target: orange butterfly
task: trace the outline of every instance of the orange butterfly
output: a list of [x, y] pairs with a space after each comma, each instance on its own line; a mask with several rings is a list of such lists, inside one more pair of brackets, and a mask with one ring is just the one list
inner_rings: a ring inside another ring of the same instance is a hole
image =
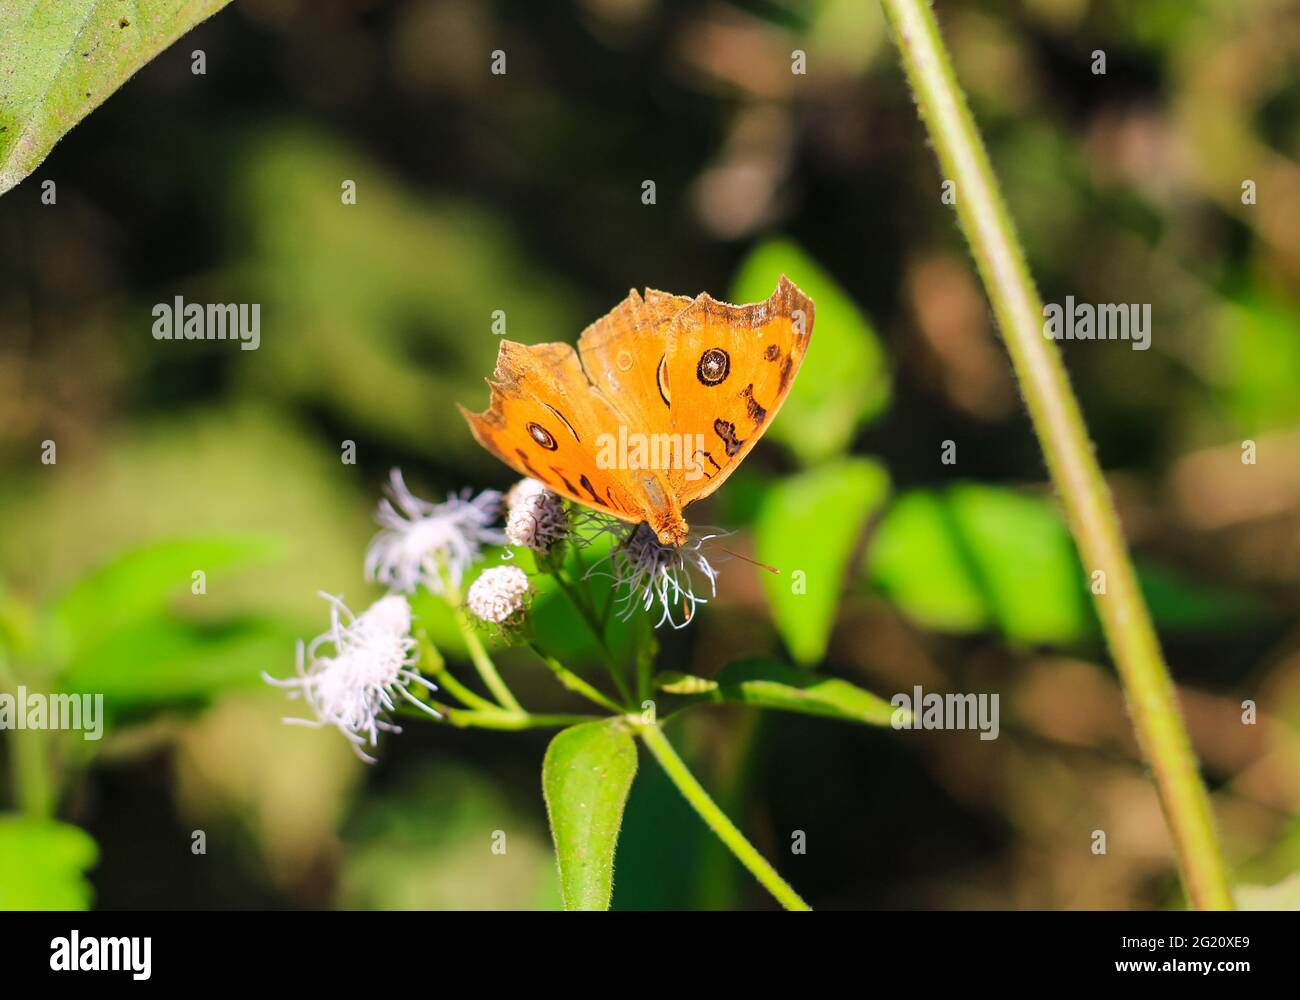
[[499, 350], [488, 409], [479, 415], [460, 407], [477, 441], [522, 476], [535, 478], [560, 495], [623, 520], [648, 523], [663, 545], [681, 545], [689, 534], [682, 508], [713, 493], [748, 454], [786, 399], [809, 344], [814, 318], [814, 303], [783, 275], [770, 299], [736, 307], [701, 294], [693, 299], [647, 289], [643, 297], [633, 290], [624, 301], [581, 333], [577, 352], [565, 342], [527, 346], [503, 340]]

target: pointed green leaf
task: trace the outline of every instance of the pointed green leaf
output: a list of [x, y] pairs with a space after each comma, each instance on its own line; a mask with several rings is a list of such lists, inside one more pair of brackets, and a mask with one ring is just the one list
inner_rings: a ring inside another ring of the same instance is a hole
[[620, 720], [613, 719], [576, 725], [559, 733], [550, 743], [543, 762], [543, 788], [559, 866], [563, 902], [566, 910], [608, 910], [612, 890], [613, 862], [625, 804], [637, 767], [637, 750], [631, 734]]
[[741, 702], [760, 707], [810, 714], [873, 725], [890, 725], [896, 710], [888, 701], [841, 679], [828, 677], [807, 669], [760, 658], [751, 658], [734, 662], [719, 672], [715, 700]]
[[269, 557], [274, 547], [270, 540], [242, 537], [171, 540], [131, 550], [78, 581], [55, 604], [53, 611], [55, 625], [74, 650], [102, 639], [107, 632], [136, 623], [162, 609], [173, 594], [190, 590], [194, 571], [203, 571], [209, 584], [216, 573]]
[[182, 35], [225, 5], [227, 0], [0, 0], [0, 35], [5, 47], [0, 63], [0, 195], [30, 174], [43, 160], [59, 139], [143, 66]]
[[779, 575], [759, 570], [772, 609], [775, 623], [792, 655], [801, 663], [814, 664], [824, 656], [851, 557], [868, 518], [882, 505], [889, 490], [889, 476], [882, 467], [867, 459], [855, 458], [836, 462], [774, 483], [764, 496], [755, 522], [758, 559], [779, 569]]

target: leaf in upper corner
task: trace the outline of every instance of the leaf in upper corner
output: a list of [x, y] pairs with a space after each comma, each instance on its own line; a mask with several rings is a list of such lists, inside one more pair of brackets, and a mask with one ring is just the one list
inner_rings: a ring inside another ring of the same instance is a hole
[[621, 721], [613, 719], [576, 725], [557, 734], [548, 748], [543, 763], [543, 788], [559, 867], [563, 902], [565, 910], [608, 910], [612, 891], [614, 858], [624, 809], [637, 767], [637, 751], [634, 739]]
[[199, 23], [223, 7], [230, 0], [60, 0], [53, 2], [0, 1], [0, 34], [5, 50], [0, 73], [0, 195], [15, 186], [38, 166], [62, 137], [150, 60]]
[[797, 712], [874, 725], [890, 725], [896, 710], [890, 702], [842, 679], [829, 677], [807, 669], [760, 658], [750, 658], [731, 663], [718, 674], [716, 700], [741, 702], [759, 707]]

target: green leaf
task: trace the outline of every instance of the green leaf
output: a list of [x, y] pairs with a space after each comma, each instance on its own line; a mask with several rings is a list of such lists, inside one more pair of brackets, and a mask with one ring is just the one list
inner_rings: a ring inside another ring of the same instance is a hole
[[0, 38], [4, 39], [5, 57], [0, 79], [0, 195], [29, 175], [45, 158], [58, 140], [157, 54], [230, 0], [5, 0], [0, 3]]
[[102, 693], [113, 711], [192, 701], [234, 686], [258, 683], [262, 671], [274, 676], [292, 676], [295, 637], [289, 627], [263, 622], [239, 622], [218, 627], [198, 626], [161, 617], [115, 631], [100, 642], [86, 646], [60, 675], [59, 684], [64, 691]]
[[869, 577], [909, 618], [925, 627], [946, 631], [972, 631], [988, 625], [989, 610], [954, 532], [945, 495], [923, 490], [901, 494], [888, 510], [870, 541]]
[[[1009, 638], [1027, 643], [1068, 644], [1100, 634], [1087, 589], [1087, 580], [1071, 537], [1054, 503], [1049, 498], [981, 484], [961, 484], [940, 492], [919, 489], [896, 498], [872, 539], [867, 568], [871, 581], [917, 624], [940, 631], [965, 632], [996, 628]], [[1227, 590], [1192, 582], [1155, 564], [1138, 562], [1139, 581], [1158, 628], [1177, 635], [1234, 628], [1258, 618], [1263, 611], [1257, 602]]]
[[1223, 302], [1211, 315], [1204, 370], [1212, 374], [1213, 388], [1226, 410], [1247, 435], [1273, 427], [1288, 426], [1300, 419], [1300, 402], [1295, 391], [1294, 374], [1300, 367], [1300, 340], [1295, 334], [1300, 315], [1293, 302], [1274, 295], [1254, 291], [1237, 299]]
[[75, 583], [53, 606], [54, 623], [74, 652], [91, 642], [99, 641], [110, 631], [136, 623], [162, 609], [171, 595], [191, 586], [193, 572], [203, 570], [209, 582], [217, 573], [265, 558], [274, 550], [269, 539], [227, 537], [167, 541], [129, 551]]
[[961, 484], [943, 492], [917, 491], [900, 496], [883, 519], [871, 544], [869, 570], [872, 581], [918, 624], [939, 630], [970, 631], [994, 625], [1009, 637], [1025, 642], [1072, 642], [1092, 632], [1093, 621], [1084, 578], [1070, 535], [1050, 499], [979, 484]]
[[559, 868], [563, 901], [565, 910], [608, 910], [612, 890], [613, 862], [625, 804], [637, 767], [637, 747], [623, 722], [613, 719], [581, 724], [562, 731], [550, 743], [543, 762], [543, 787]]
[[827, 677], [803, 668], [759, 658], [749, 658], [729, 664], [718, 675], [714, 700], [741, 702], [759, 707], [823, 716], [835, 719], [877, 725], [890, 725], [896, 710], [888, 701], [841, 679]]
[[889, 476], [879, 464], [866, 459], [853, 457], [775, 482], [764, 496], [754, 523], [758, 558], [780, 570], [779, 575], [759, 570], [778, 630], [795, 659], [804, 664], [815, 664], [824, 656], [851, 556], [867, 519], [882, 505], [889, 491]]
[[83, 873], [97, 862], [98, 848], [92, 837], [80, 828], [51, 820], [36, 819], [14, 814], [0, 815], [0, 910], [86, 910], [90, 906], [92, 890]]
[[858, 427], [880, 413], [890, 401], [890, 379], [883, 348], [868, 319], [839, 284], [824, 271], [801, 247], [789, 240], [771, 240], [756, 247], [742, 265], [733, 284], [730, 298], [737, 303], [762, 301], [770, 296], [779, 276], [783, 273], [815, 302], [815, 319], [810, 347], [787, 400], [766, 435], [784, 444], [808, 465], [846, 452]]

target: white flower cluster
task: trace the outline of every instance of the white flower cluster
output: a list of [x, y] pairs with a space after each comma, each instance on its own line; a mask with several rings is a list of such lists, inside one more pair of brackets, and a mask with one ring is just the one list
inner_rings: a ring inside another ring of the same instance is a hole
[[[432, 715], [439, 714], [408, 691], [412, 682], [436, 691], [415, 669], [416, 644], [411, 635], [411, 611], [405, 597], [391, 595], [381, 598], [357, 618], [338, 597], [322, 594], [331, 604], [331, 628], [305, 647], [298, 643], [297, 676], [286, 679], [264, 678], [270, 683], [287, 688], [304, 699], [316, 719], [286, 719], [290, 722], [315, 727], [332, 725], [345, 734], [362, 760], [373, 761], [363, 748], [376, 746], [379, 731], [401, 732], [389, 719], [401, 697]], [[325, 646], [331, 647], [327, 656], [322, 651]]]
[[527, 547], [537, 552], [545, 553], [568, 535], [570, 528], [568, 516], [562, 499], [535, 479], [521, 479], [506, 495], [507, 517], [505, 536], [511, 544]]
[[[299, 642], [296, 677], [266, 680], [303, 698], [315, 718], [285, 720], [311, 726], [334, 726], [344, 733], [363, 760], [374, 761], [366, 750], [376, 747], [379, 733], [401, 731], [391, 720], [402, 698], [435, 717], [438, 713], [409, 690], [413, 683], [433, 692], [438, 688], [420, 675], [408, 597], [421, 586], [438, 596], [458, 593], [469, 568], [482, 557], [483, 546], [513, 544], [544, 553], [575, 535], [563, 499], [534, 479], [523, 479], [506, 494], [506, 530], [493, 527], [503, 505], [501, 493], [462, 491], [437, 504], [415, 497], [396, 468], [375, 514], [381, 529], [367, 548], [364, 564], [366, 578], [384, 584], [390, 592], [356, 617], [338, 597], [322, 594], [331, 604], [331, 629], [305, 646]], [[699, 549], [708, 536], [679, 547], [661, 545], [647, 524], [629, 525], [591, 514], [587, 515], [617, 539], [613, 552], [587, 573], [610, 576], [625, 620], [640, 607], [648, 612], [658, 601], [663, 611], [657, 625], [685, 626], [706, 598], [696, 593], [693, 575], [703, 576], [713, 597], [717, 574]], [[527, 608], [532, 589], [527, 573], [516, 565], [501, 565], [485, 569], [468, 589], [465, 605], [477, 619], [494, 626], [511, 626]]]
[[502, 625], [514, 619], [525, 607], [531, 588], [527, 574], [517, 566], [498, 566], [485, 569], [469, 588], [466, 602], [469, 609], [478, 619], [491, 624]]
[[505, 544], [505, 535], [491, 527], [499, 512], [501, 493], [487, 490], [470, 499], [470, 491], [449, 495], [444, 503], [434, 504], [414, 496], [406, 486], [399, 469], [391, 472], [387, 498], [381, 500], [376, 515], [381, 530], [371, 542], [366, 554], [365, 569], [367, 579], [380, 582], [393, 591], [411, 595], [421, 585], [434, 594], [444, 594], [448, 586], [458, 589], [466, 571], [479, 557], [484, 544]]

